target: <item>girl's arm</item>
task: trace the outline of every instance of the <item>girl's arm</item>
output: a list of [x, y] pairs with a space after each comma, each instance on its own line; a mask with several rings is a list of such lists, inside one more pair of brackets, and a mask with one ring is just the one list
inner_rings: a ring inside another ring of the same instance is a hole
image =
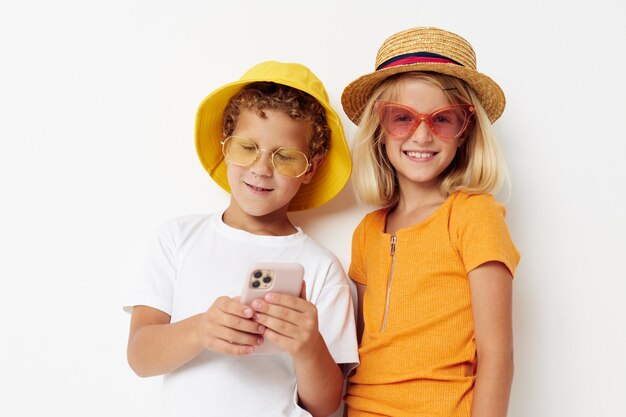
[[475, 337], [477, 349], [477, 369], [472, 408], [472, 417], [505, 417], [507, 413], [514, 368], [513, 353], [512, 318], [512, 277], [508, 268], [500, 262], [488, 262], [476, 268], [469, 273], [472, 308], [475, 330]]

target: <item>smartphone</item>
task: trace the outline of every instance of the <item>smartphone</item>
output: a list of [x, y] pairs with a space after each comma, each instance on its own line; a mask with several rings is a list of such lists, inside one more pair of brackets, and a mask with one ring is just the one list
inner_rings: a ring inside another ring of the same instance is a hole
[[[283, 263], [275, 262], [273, 263], [257, 263], [251, 266], [248, 271], [244, 281], [244, 286], [240, 300], [243, 304], [250, 305], [253, 300], [264, 297], [264, 295], [271, 292], [284, 293], [296, 296], [300, 296], [304, 275], [304, 270], [303, 266], [297, 263]], [[281, 353], [283, 350], [266, 339], [262, 345], [255, 347], [254, 354], [274, 354]]]

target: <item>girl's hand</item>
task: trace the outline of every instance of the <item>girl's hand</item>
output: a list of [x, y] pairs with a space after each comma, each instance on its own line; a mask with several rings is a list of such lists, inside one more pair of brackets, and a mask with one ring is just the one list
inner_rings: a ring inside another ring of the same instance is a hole
[[295, 359], [302, 357], [308, 357], [312, 353], [319, 351], [320, 347], [324, 342], [318, 328], [317, 307], [305, 299], [306, 291], [304, 282], [299, 297], [281, 293], [270, 293], [264, 296], [264, 300], [254, 300], [251, 307], [255, 310], [253, 318], [256, 322], [265, 327], [263, 335], [266, 339], [277, 345], [287, 352]]
[[200, 343], [205, 349], [230, 355], [246, 355], [254, 352], [254, 347], [263, 343], [262, 335], [265, 328], [252, 320], [253, 310], [249, 307], [240, 303], [238, 297], [234, 298], [223, 296], [216, 299], [209, 309], [199, 316], [196, 335]]

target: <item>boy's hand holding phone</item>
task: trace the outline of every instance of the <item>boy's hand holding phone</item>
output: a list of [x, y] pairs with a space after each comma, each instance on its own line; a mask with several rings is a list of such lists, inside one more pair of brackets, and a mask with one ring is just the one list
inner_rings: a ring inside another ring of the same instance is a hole
[[239, 297], [233, 298], [223, 296], [216, 299], [209, 309], [199, 317], [197, 329], [198, 339], [205, 349], [231, 355], [245, 355], [253, 353], [255, 348], [262, 344], [264, 327], [252, 319], [254, 312], [250, 307], [240, 303]]
[[[304, 344], [311, 339], [311, 335], [319, 335], [317, 328], [317, 311], [315, 306], [305, 300], [306, 292], [303, 279], [304, 271], [301, 265], [292, 263], [257, 263], [251, 268], [246, 278], [241, 297], [230, 298], [225, 296], [217, 298], [207, 311], [199, 316], [197, 331], [198, 340], [204, 349], [231, 355], [264, 354], [273, 354], [286, 351], [293, 355], [301, 351]], [[262, 321], [268, 321], [274, 328], [268, 335], [271, 339], [265, 339], [263, 335], [267, 330]], [[253, 309], [253, 305], [257, 306], [259, 310]]]
[[290, 354], [294, 358], [309, 356], [310, 352], [316, 352], [319, 348], [319, 344], [324, 342], [318, 328], [318, 318], [316, 306], [306, 300], [306, 286], [303, 280], [300, 296], [296, 296], [282, 293], [270, 293], [265, 295], [263, 299], [254, 300], [251, 305], [255, 312], [252, 319], [266, 328], [263, 334], [265, 340], [271, 342]]
[[253, 320], [265, 328], [263, 334], [264, 340], [263, 345], [254, 350], [256, 354], [272, 354], [287, 352], [294, 358], [319, 347], [318, 341], [324, 342], [318, 330], [317, 308], [306, 300], [306, 289], [304, 279], [304, 270], [301, 264], [286, 262], [274, 262], [272, 263], [258, 263], [253, 265], [249, 272], [245, 282], [241, 298], [241, 302], [254, 310]]

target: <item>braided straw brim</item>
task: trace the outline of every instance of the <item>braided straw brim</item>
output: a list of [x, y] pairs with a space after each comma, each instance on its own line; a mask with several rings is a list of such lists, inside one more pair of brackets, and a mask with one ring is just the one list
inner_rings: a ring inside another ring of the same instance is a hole
[[470, 85], [477, 95], [491, 122], [495, 122], [501, 115], [505, 107], [505, 97], [501, 88], [489, 77], [476, 70], [476, 59], [474, 51], [470, 44], [463, 38], [453, 33], [436, 28], [425, 28], [420, 27], [406, 30], [393, 35], [385, 40], [378, 52], [376, 60], [375, 68], [392, 58], [406, 54], [421, 52], [431, 53], [446, 57], [462, 64], [458, 65], [447, 63], [417, 63], [388, 67], [362, 76], [351, 83], [344, 89], [341, 100], [343, 108], [346, 114], [355, 124], [359, 123], [364, 107], [378, 84], [390, 76], [401, 73], [417, 71], [422, 72], [432, 72], [452, 76], [463, 80]]

